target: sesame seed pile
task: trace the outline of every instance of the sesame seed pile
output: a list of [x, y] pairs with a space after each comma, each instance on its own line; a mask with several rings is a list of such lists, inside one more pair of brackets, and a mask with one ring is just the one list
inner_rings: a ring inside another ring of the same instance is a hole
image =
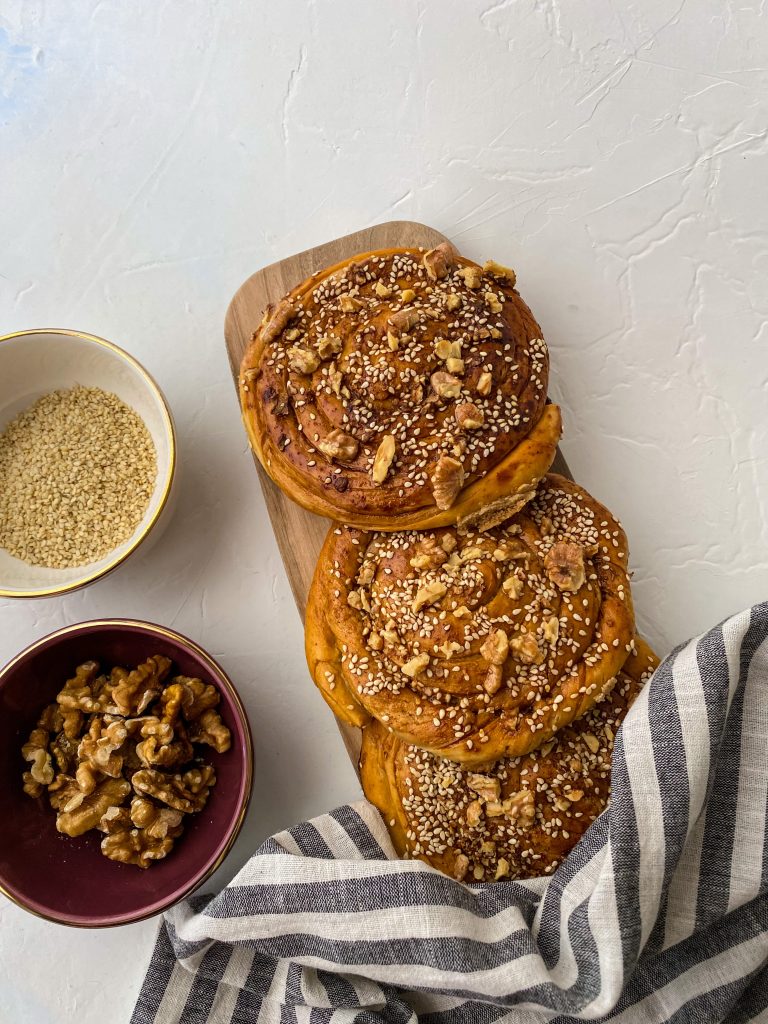
[[78, 386], [46, 394], [8, 424], [0, 436], [0, 547], [29, 564], [57, 569], [82, 566], [102, 558], [131, 536], [144, 516], [154, 488], [157, 471], [156, 451], [150, 433], [139, 415], [115, 395], [95, 387]]
[[[252, 365], [244, 361], [240, 382], [246, 413], [257, 418], [259, 434], [272, 440], [265, 462], [279, 458], [300, 474], [305, 484], [331, 495], [339, 508], [359, 506], [374, 511], [421, 509], [426, 506], [450, 507], [462, 487], [481, 477], [528, 435], [545, 407], [549, 357], [537, 323], [514, 289], [514, 274], [494, 264], [486, 271], [457, 257], [440, 278], [431, 277], [422, 255], [415, 251], [366, 256], [306, 289], [299, 299], [288, 296], [254, 336], [269, 339], [261, 352], [254, 348]], [[459, 479], [440, 484], [448, 467]]]

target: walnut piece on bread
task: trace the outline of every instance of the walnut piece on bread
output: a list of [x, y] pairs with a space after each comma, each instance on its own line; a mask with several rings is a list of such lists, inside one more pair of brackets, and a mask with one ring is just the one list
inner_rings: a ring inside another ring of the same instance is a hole
[[290, 300], [283, 299], [275, 306], [268, 306], [262, 322], [262, 336], [269, 342], [273, 341], [284, 331], [288, 324], [298, 314], [298, 310]]
[[484, 421], [484, 413], [475, 403], [469, 402], [464, 402], [456, 406], [455, 413], [455, 418], [460, 429], [464, 431], [477, 430], [483, 427]]
[[465, 476], [462, 463], [451, 456], [441, 455], [432, 473], [432, 487], [435, 503], [439, 509], [449, 509], [453, 504], [462, 488]]
[[570, 541], [559, 541], [553, 545], [547, 553], [545, 560], [545, 567], [550, 580], [561, 590], [567, 592], [576, 592], [584, 585], [586, 578], [584, 555], [584, 548], [577, 543]]
[[395, 438], [391, 435], [385, 435], [379, 445], [374, 459], [372, 471], [372, 479], [375, 484], [382, 484], [385, 480], [395, 457], [396, 447]]
[[430, 280], [437, 281], [446, 277], [455, 264], [458, 254], [455, 248], [448, 242], [444, 242], [425, 253], [422, 259], [423, 265]]
[[352, 463], [357, 456], [359, 449], [359, 444], [356, 438], [342, 430], [337, 428], [332, 430], [325, 438], [320, 440], [317, 445], [320, 451], [331, 459], [344, 463]]

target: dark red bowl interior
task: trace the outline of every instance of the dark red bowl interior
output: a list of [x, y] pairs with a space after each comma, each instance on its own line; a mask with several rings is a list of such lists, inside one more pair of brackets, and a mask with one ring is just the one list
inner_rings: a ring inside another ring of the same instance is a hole
[[[3, 824], [0, 846], [0, 887], [19, 904], [39, 914], [67, 924], [93, 926], [121, 924], [160, 912], [196, 888], [223, 858], [241, 826], [250, 793], [252, 770], [251, 740], [247, 720], [237, 695], [215, 662], [180, 635], [143, 623], [106, 621], [82, 624], [65, 633], [45, 638], [0, 672], [0, 820]], [[56, 830], [55, 815], [44, 796], [35, 801], [22, 791], [22, 773], [27, 766], [19, 753], [44, 706], [52, 701], [64, 682], [84, 660], [95, 659], [108, 669], [117, 664], [132, 667], [154, 653], [173, 659], [175, 671], [215, 684], [221, 694], [220, 713], [232, 733], [232, 748], [222, 755], [206, 748], [206, 756], [216, 768], [217, 782], [202, 813], [185, 817], [185, 828], [168, 857], [145, 870], [109, 860], [100, 853], [101, 833], [94, 831], [73, 839]]]

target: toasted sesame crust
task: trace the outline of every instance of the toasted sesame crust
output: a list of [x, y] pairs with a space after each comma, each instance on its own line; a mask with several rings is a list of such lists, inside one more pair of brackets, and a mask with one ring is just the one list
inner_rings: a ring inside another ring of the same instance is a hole
[[375, 720], [364, 729], [359, 770], [365, 794], [383, 815], [398, 855], [421, 859], [447, 874], [469, 881], [487, 881], [544, 875], [553, 872], [608, 803], [610, 791], [610, 769], [615, 736], [631, 704], [659, 661], [647, 645], [638, 637], [635, 648], [607, 694], [589, 713], [561, 731], [542, 748], [521, 757], [505, 759], [476, 772], [404, 742]]
[[[239, 385], [242, 412], [252, 449], [277, 486], [308, 510], [357, 527], [384, 530], [435, 527], [475, 517], [504, 496], [519, 495], [500, 514], [512, 515], [552, 463], [561, 431], [560, 409], [547, 403], [548, 355], [539, 327], [508, 276], [495, 263], [484, 271], [449, 248], [445, 276], [433, 279], [424, 263], [431, 254], [415, 249], [387, 249], [359, 255], [306, 279], [266, 314], [242, 360]], [[455, 462], [457, 478], [441, 491], [438, 468], [441, 458]]]
[[[461, 532], [455, 527], [423, 532], [371, 533], [345, 527], [331, 528], [319, 558], [308, 600], [305, 635], [308, 663], [316, 684], [339, 718], [361, 727], [374, 717], [406, 741], [468, 765], [530, 752], [594, 705], [629, 656], [634, 635], [634, 619], [627, 570], [627, 537], [608, 511], [574, 483], [551, 473], [542, 480], [532, 501], [509, 521], [483, 532]], [[582, 577], [571, 586], [553, 560], [563, 544], [581, 562]]]

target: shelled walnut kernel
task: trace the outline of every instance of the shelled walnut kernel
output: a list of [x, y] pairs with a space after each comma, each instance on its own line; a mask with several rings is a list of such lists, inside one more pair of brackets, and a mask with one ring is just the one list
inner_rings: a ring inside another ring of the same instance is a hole
[[172, 666], [170, 659], [155, 654], [131, 671], [118, 666], [103, 675], [97, 662], [91, 660], [79, 666], [51, 704], [44, 709], [21, 752], [29, 767], [22, 775], [24, 792], [36, 799], [46, 791], [50, 805], [57, 812], [56, 829], [72, 838], [94, 829], [104, 833], [100, 850], [110, 859], [144, 868], [168, 855], [183, 830], [183, 815], [201, 812], [216, 781], [215, 769], [203, 761], [196, 747], [207, 746], [222, 754], [232, 745], [230, 732], [216, 709], [221, 697], [216, 687], [196, 678], [176, 675], [167, 682]]

